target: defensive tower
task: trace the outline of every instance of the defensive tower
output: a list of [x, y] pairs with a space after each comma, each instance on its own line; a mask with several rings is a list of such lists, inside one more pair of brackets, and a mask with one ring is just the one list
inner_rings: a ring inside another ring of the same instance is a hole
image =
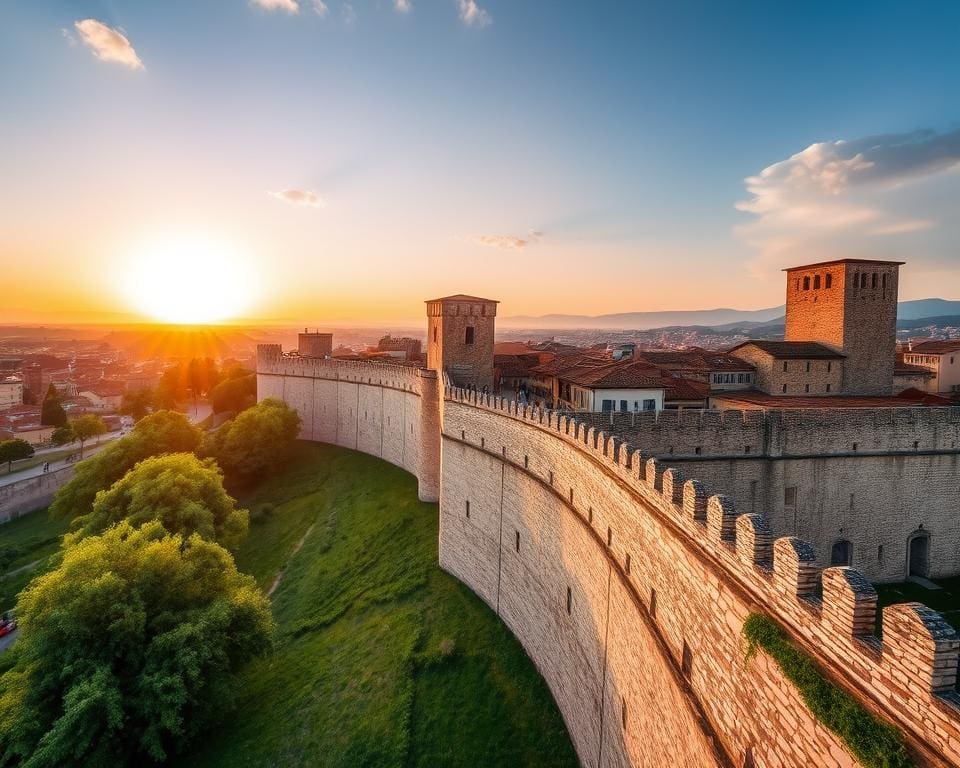
[[850, 259], [843, 259], [787, 268], [785, 341], [816, 341], [832, 347], [846, 356], [843, 366], [842, 393], [850, 395], [891, 395], [893, 390], [899, 267], [903, 262]]
[[304, 332], [298, 334], [298, 354], [303, 357], [312, 357], [319, 358], [328, 357], [332, 354], [333, 344], [333, 333], [310, 332], [305, 327]]
[[427, 367], [439, 372], [446, 371], [458, 386], [493, 389], [495, 315], [498, 301], [458, 294], [426, 301], [428, 324]]

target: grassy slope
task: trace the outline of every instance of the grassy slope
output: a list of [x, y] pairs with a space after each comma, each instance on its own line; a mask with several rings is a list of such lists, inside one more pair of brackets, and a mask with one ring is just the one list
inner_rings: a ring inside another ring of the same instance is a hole
[[372, 457], [328, 446], [302, 445], [292, 466], [243, 503], [253, 510], [270, 503], [275, 511], [251, 527], [251, 536], [237, 554], [238, 565], [267, 587], [288, 555], [312, 525], [301, 550], [291, 558], [272, 601], [280, 632], [276, 653], [248, 667], [236, 711], [190, 755], [177, 763], [189, 766], [576, 766], [576, 759], [557, 710], [544, 683], [517, 642], [479, 598], [437, 567], [437, 509], [418, 501], [413, 477]]
[[15, 606], [17, 595], [33, 577], [46, 569], [46, 558], [58, 551], [61, 537], [68, 527], [68, 521], [49, 518], [46, 509], [41, 509], [0, 525], [0, 544], [15, 546], [20, 551], [8, 570], [13, 570], [39, 560], [44, 560], [35, 567], [11, 576], [0, 575], [0, 612], [8, 610]]

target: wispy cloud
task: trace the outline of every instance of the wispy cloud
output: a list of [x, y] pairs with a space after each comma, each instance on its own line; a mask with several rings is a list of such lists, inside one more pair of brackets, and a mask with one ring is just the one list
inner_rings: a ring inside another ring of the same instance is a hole
[[294, 14], [298, 13], [299, 7], [297, 0], [250, 0], [251, 4], [268, 11], [272, 11], [279, 10], [287, 13]]
[[306, 207], [323, 207], [325, 203], [321, 197], [315, 192], [310, 190], [296, 189], [285, 189], [280, 191], [271, 191], [267, 193], [271, 196], [288, 203], [294, 205]]
[[[144, 69], [144, 65], [127, 38], [122, 31], [111, 27], [95, 19], [76, 20], [74, 26], [79, 35], [82, 42], [91, 49], [96, 57], [103, 61], [119, 63], [136, 70]], [[64, 36], [69, 40], [73, 39], [67, 32]]]
[[903, 235], [935, 227], [939, 223], [912, 210], [912, 194], [930, 179], [952, 168], [960, 168], [960, 130], [946, 133], [922, 131], [816, 143], [786, 159], [764, 168], [759, 174], [745, 179], [750, 198], [736, 204], [736, 209], [755, 215], [754, 221], [736, 228], [739, 235], [758, 248], [761, 255], [760, 271], [771, 268], [773, 261], [783, 261], [799, 257], [849, 255], [852, 251], [867, 252], [877, 244], [871, 238]]
[[401, 13], [408, 13], [412, 10], [413, 6], [411, 0], [394, 0], [394, 6], [397, 11]]
[[353, 4], [349, 2], [345, 2], [341, 7], [341, 19], [346, 24], [352, 24], [357, 20], [357, 15]]
[[492, 19], [489, 13], [478, 5], [476, 0], [457, 0], [460, 18], [468, 26], [484, 27], [492, 23]]
[[525, 236], [507, 235], [472, 235], [466, 238], [468, 242], [481, 246], [495, 248], [499, 250], [522, 250], [531, 245], [540, 241], [544, 236], [542, 232], [535, 230], [530, 230]]
[[312, 5], [314, 11], [318, 16], [322, 17], [326, 17], [329, 11], [328, 5], [322, 0], [313, 0]]

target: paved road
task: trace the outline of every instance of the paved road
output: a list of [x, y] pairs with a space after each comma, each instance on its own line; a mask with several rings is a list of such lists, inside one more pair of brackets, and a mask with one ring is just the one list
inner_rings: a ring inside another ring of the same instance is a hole
[[[11, 474], [0, 475], [0, 487], [22, 480], [38, 476], [43, 474], [43, 464], [20, 471], [15, 471]], [[84, 447], [84, 458], [91, 456], [101, 449], [112, 440], [122, 435], [120, 430], [101, 436], [99, 444], [89, 444]], [[50, 462], [50, 471], [62, 468], [69, 465], [65, 458]], [[66, 447], [58, 447], [53, 449], [43, 449], [37, 452], [38, 456], [53, 450], [60, 451]], [[75, 454], [79, 455], [79, 446], [76, 446]]]

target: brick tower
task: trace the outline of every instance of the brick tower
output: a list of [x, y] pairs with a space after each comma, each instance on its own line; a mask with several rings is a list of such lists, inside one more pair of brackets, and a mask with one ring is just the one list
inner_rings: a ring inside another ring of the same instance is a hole
[[298, 354], [303, 357], [314, 357], [319, 358], [328, 357], [332, 354], [333, 344], [333, 333], [310, 332], [305, 328], [303, 333], [298, 334]]
[[844, 259], [787, 269], [785, 341], [816, 341], [831, 347], [845, 355], [841, 392], [846, 395], [891, 395], [893, 390], [899, 269], [903, 262]]
[[498, 301], [459, 294], [427, 301], [428, 334], [427, 345], [427, 367], [439, 371], [446, 371], [456, 385], [493, 389], [495, 315]]

